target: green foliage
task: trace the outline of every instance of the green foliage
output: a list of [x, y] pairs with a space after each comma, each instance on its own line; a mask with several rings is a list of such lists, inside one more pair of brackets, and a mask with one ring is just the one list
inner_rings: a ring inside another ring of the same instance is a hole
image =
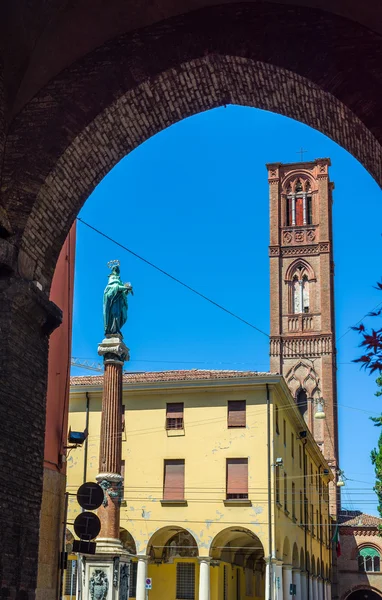
[[[381, 433], [378, 440], [378, 447], [373, 449], [371, 452], [371, 461], [374, 466], [375, 471], [376, 481], [374, 488], [378, 498], [378, 506], [377, 508], [380, 516], [382, 517], [382, 433]], [[377, 396], [382, 396], [382, 375], [379, 375], [376, 381], [378, 388], [379, 388], [375, 394]], [[380, 427], [382, 424], [382, 415], [378, 417], [371, 417], [371, 419], [374, 423], [375, 426]]]

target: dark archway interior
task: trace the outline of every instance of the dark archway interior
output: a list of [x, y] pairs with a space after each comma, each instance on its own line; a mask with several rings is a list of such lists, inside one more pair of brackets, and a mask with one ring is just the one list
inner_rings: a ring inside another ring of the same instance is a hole
[[364, 589], [359, 589], [351, 593], [347, 598], [347, 600], [380, 600], [381, 597], [382, 596], [373, 590], [368, 588], [362, 588]]

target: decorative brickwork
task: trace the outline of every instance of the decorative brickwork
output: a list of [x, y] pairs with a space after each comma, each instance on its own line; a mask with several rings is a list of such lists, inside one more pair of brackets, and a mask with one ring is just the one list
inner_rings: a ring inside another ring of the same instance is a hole
[[[331, 467], [336, 472], [338, 457], [338, 436], [337, 425], [334, 320], [334, 293], [332, 265], [332, 232], [331, 219], [332, 185], [328, 176], [329, 159], [319, 159], [313, 162], [283, 165], [279, 163], [268, 165], [270, 183], [278, 179], [278, 185], [270, 185], [271, 243], [270, 247], [271, 311], [271, 337], [270, 344], [271, 370], [283, 374], [297, 403], [301, 391], [306, 394], [307, 406], [302, 409], [308, 425]], [[324, 397], [326, 418], [324, 422], [314, 420], [315, 402], [319, 397]], [[338, 499], [337, 487], [331, 486], [331, 513], [336, 514]], [[309, 240], [310, 246], [304, 245]]]

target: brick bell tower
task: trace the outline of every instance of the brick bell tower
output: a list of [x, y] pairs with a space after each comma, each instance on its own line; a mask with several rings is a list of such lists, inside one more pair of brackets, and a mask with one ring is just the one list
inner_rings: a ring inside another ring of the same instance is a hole
[[[336, 360], [334, 298], [334, 275], [332, 221], [332, 193], [334, 185], [329, 178], [330, 159], [324, 158], [313, 161], [287, 164], [277, 163], [267, 165], [270, 194], [270, 285], [271, 309], [270, 366], [272, 371], [283, 375], [310, 430], [333, 471], [336, 479], [330, 490], [330, 507], [332, 515], [336, 515], [339, 508], [339, 490], [336, 486], [338, 463], [338, 436], [336, 382]], [[319, 397], [324, 401], [325, 419], [315, 419]]]

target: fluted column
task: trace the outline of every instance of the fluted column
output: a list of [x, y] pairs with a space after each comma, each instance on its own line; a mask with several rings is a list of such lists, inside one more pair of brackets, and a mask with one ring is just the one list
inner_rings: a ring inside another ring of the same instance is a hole
[[122, 426], [122, 369], [125, 360], [129, 358], [129, 351], [122, 341], [122, 336], [116, 334], [105, 338], [98, 348], [98, 353], [104, 357], [104, 380], [102, 404], [99, 467], [99, 473], [96, 478], [98, 482], [104, 490], [104, 502], [97, 512], [101, 522], [101, 530], [98, 540], [113, 544], [112, 540], [119, 541], [120, 519], [120, 506], [123, 481], [121, 474]]

